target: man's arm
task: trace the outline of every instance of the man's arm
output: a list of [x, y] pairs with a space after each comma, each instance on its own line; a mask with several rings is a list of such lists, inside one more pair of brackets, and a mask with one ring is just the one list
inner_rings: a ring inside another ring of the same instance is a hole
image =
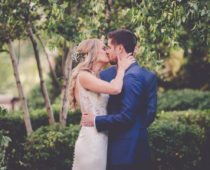
[[157, 86], [156, 77], [154, 74], [150, 83], [149, 81], [150, 86], [147, 88], [149, 88], [148, 91], [148, 102], [146, 116], [146, 121], [147, 127], [153, 122], [156, 115], [157, 101]]
[[110, 67], [103, 70], [99, 72], [99, 75], [100, 79], [104, 80], [105, 81], [109, 82], [114, 78], [116, 77], [117, 70], [116, 65], [111, 67]]
[[[104, 80], [105, 81], [109, 82], [116, 77], [117, 68], [116, 65], [111, 67], [110, 67], [103, 70], [99, 72], [99, 75], [100, 79]], [[93, 113], [89, 113], [83, 112], [85, 113], [82, 113], [81, 125], [84, 126], [95, 126], [95, 115], [91, 114]]]
[[123, 90], [121, 104], [122, 104], [121, 108], [120, 113], [115, 114], [111, 114], [103, 116], [96, 116], [95, 121], [95, 125], [98, 131], [101, 131], [114, 129], [124, 127], [129, 127], [135, 120], [137, 112], [136, 111], [139, 106], [140, 99], [143, 92], [143, 87], [144, 81], [143, 76], [139, 76], [138, 78], [131, 74], [130, 74], [125, 77], [123, 88]]

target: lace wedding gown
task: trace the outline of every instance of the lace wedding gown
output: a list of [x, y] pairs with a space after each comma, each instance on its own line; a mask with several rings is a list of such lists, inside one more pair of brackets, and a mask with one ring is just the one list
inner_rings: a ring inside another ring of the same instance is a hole
[[[107, 148], [108, 140], [107, 133], [105, 132], [101, 132], [99, 133], [95, 127], [82, 127], [79, 134], [78, 138], [75, 144], [74, 158], [72, 170], [106, 170], [107, 156]], [[107, 114], [106, 108], [109, 96], [109, 95], [105, 94], [101, 94], [89, 91], [83, 88], [79, 82], [79, 77], [77, 77], [77, 83], [79, 91], [79, 95], [80, 105], [82, 112], [90, 112], [96, 115], [103, 115]]]

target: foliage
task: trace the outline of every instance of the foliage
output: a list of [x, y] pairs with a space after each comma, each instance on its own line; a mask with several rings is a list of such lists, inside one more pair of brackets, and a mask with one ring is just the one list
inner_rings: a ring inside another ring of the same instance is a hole
[[[173, 0], [169, 1], [165, 0], [127, 0], [123, 1], [103, 0], [82, 0], [78, 1], [68, 0], [39, 0], [25, 1], [13, 0], [9, 1], [3, 0], [0, 3], [1, 10], [0, 15], [0, 47], [1, 51], [9, 51], [5, 46], [5, 40], [9, 34], [12, 40], [19, 39], [25, 39], [27, 36], [25, 29], [27, 20], [30, 20], [34, 33], [45, 39], [46, 45], [49, 49], [58, 49], [58, 56], [60, 60], [56, 61], [58, 66], [63, 55], [65, 61], [65, 54], [69, 47], [87, 38], [94, 37], [100, 38], [104, 35], [113, 30], [121, 28], [127, 28], [134, 32], [138, 38], [138, 51], [136, 55], [137, 59], [142, 66], [154, 70], [161, 69], [163, 61], [160, 58], [168, 57], [171, 49], [177, 46], [181, 47], [185, 51], [184, 55], [189, 64], [184, 70], [190, 70], [189, 72], [185, 71], [179, 74], [178, 79], [174, 79], [174, 82], [162, 82], [162, 86], [166, 87], [182, 87], [199, 88], [203, 87], [208, 88], [210, 83], [208, 78], [210, 73], [209, 70], [209, 32], [208, 25], [210, 16], [209, 7], [209, 3], [205, 0]], [[56, 83], [53, 83], [52, 93], [56, 92], [51, 96], [56, 97], [60, 91]], [[65, 39], [67, 48], [63, 52], [64, 43]], [[62, 82], [63, 77], [59, 74], [59, 78]], [[57, 70], [58, 74], [62, 70]]]
[[[26, 136], [25, 124], [24, 124], [22, 112], [17, 112], [11, 113], [13, 112], [8, 112], [7, 110], [0, 107], [0, 129], [4, 129], [8, 132], [7, 136], [9, 136], [12, 140], [12, 141], [7, 149], [6, 154], [8, 170], [19, 169], [23, 170], [22, 169], [22, 159], [24, 155], [23, 148], [23, 144], [25, 140]], [[49, 125], [48, 121], [48, 117], [46, 111], [46, 109], [37, 109], [30, 113], [30, 116], [33, 129], [34, 130], [41, 127], [41, 126], [45, 126]], [[67, 127], [71, 124], [79, 124], [81, 115], [79, 110], [78, 110], [74, 112], [68, 112], [67, 121]], [[52, 105], [52, 107], [54, 114], [56, 122], [58, 122], [59, 119], [60, 105]]]
[[28, 137], [24, 145], [25, 154], [24, 157], [24, 163], [26, 167], [32, 170], [55, 170], [59, 169], [66, 170], [71, 168], [73, 157], [74, 147], [75, 141], [77, 138], [80, 127], [79, 125], [71, 125], [67, 127], [63, 128], [58, 125], [57, 125], [49, 127], [49, 126], [39, 128]]
[[0, 114], [2, 115], [6, 115], [8, 112], [8, 110], [3, 107], [0, 107]]
[[0, 80], [1, 84], [0, 82], [1, 89], [0, 87], [0, 93], [3, 94], [7, 91], [8, 87], [10, 87], [14, 85], [13, 81], [11, 81], [11, 77], [10, 74], [11, 76], [13, 72], [12, 71], [11, 63], [10, 63], [9, 59], [4, 57], [5, 53], [1, 53], [4, 55], [0, 55], [0, 66], [1, 64], [0, 71], [0, 75], [1, 73]]
[[[169, 58], [170, 49], [177, 46], [184, 49], [184, 56], [187, 62], [179, 71], [175, 78], [167, 80], [161, 77], [165, 75], [160, 74], [159, 81], [159, 85], [167, 89], [173, 88], [174, 89], [179, 88], [210, 89], [210, 66], [209, 43], [210, 32], [208, 27], [210, 13], [209, 3], [204, 0], [190, 0], [186, 1], [180, 0], [173, 0], [169, 1], [165, 0], [143, 0], [138, 7], [128, 11], [133, 13], [131, 18], [133, 23], [138, 23], [136, 30], [136, 34], [138, 35], [141, 46], [139, 52], [144, 59], [143, 62], [146, 63], [154, 58], [150, 56], [158, 56], [162, 58]], [[134, 14], [138, 12], [138, 15]]]
[[158, 164], [162, 166], [160, 167], [165, 167], [162, 169], [191, 169], [192, 167], [197, 165], [201, 158], [201, 155], [199, 149], [199, 145], [202, 141], [202, 137], [204, 134], [202, 130], [199, 127], [192, 125], [191, 126], [182, 124], [177, 124], [173, 122], [167, 123], [162, 121], [155, 129], [150, 128], [150, 132], [151, 136], [150, 142], [154, 142], [152, 144], [152, 149], [151, 147], [152, 152], [155, 152], [152, 159], [156, 159], [157, 163]]
[[[23, 120], [23, 116], [21, 111], [9, 112], [7, 110], [0, 107], [0, 129], [4, 129], [9, 130], [9, 134], [12, 133], [16, 133], [14, 134], [20, 133], [24, 135], [25, 136], [24, 124]], [[45, 107], [44, 109], [38, 109], [31, 111], [30, 116], [32, 124], [32, 126], [34, 130], [42, 126], [47, 126], [48, 124], [48, 118]], [[80, 110], [76, 110], [75, 112], [71, 112], [69, 109], [67, 119], [67, 125], [72, 124], [79, 124], [81, 115]], [[60, 107], [62, 107], [58, 104], [54, 104], [53, 106], [52, 104], [53, 113], [54, 111], [55, 121], [57, 122], [59, 121], [59, 117]]]
[[[192, 0], [188, 1], [176, 0], [169, 1], [165, 0], [143, 0], [139, 5], [138, 3], [137, 8], [128, 9], [130, 10], [126, 11], [132, 13], [131, 22], [138, 25], [135, 29], [136, 33], [139, 38], [139, 43], [141, 44], [140, 51], [146, 62], [160, 55], [163, 57], [164, 55], [167, 56], [169, 51], [170, 47], [178, 46], [183, 47], [186, 45], [186, 39], [181, 38], [182, 34], [185, 33], [190, 34], [187, 40], [198, 40], [195, 42], [197, 46], [202, 46], [204, 50], [209, 43], [209, 39], [207, 38], [209, 34], [209, 30], [207, 26], [209, 21], [209, 17], [210, 13], [208, 7], [208, 3], [204, 0]], [[189, 43], [187, 47], [190, 47]], [[163, 49], [167, 49], [163, 51]]]
[[31, 89], [27, 96], [27, 102], [29, 110], [33, 109], [37, 109], [44, 108], [45, 104], [44, 105], [44, 100], [41, 90], [40, 85], [36, 85], [33, 89]]
[[[44, 126], [48, 125], [48, 118], [47, 116], [46, 109], [38, 109], [33, 111], [32, 110], [30, 117], [31, 115], [31, 120], [33, 129], [36, 129], [42, 126]], [[80, 110], [76, 110], [75, 112], [71, 112], [69, 109], [67, 119], [67, 125], [72, 124], [79, 124], [81, 116]], [[57, 122], [59, 122], [59, 118], [60, 108], [61, 106], [57, 104], [53, 105], [52, 106], [52, 107], [56, 123]]]
[[178, 111], [173, 112], [161, 113], [158, 118], [149, 128], [149, 143], [150, 141], [152, 160], [153, 166], [158, 167], [162, 169], [178, 170], [186, 170], [188, 169], [193, 170], [200, 169], [204, 169], [209, 166], [209, 160], [208, 162], [209, 153], [206, 151], [209, 150], [210, 130], [210, 110], [202, 111], [197, 111], [187, 110], [189, 111], [177, 112]]
[[7, 136], [5, 136], [5, 132], [6, 133], [4, 130], [0, 130], [0, 170], [6, 170], [6, 166], [5, 168], [6, 162], [5, 157], [6, 149], [11, 141], [11, 139]]
[[7, 169], [11, 169], [11, 170], [15, 168], [18, 169], [20, 168], [20, 163], [19, 161], [22, 156], [23, 152], [22, 144], [25, 140], [26, 132], [25, 125], [22, 117], [22, 113], [20, 114], [16, 113], [10, 114], [5, 110], [0, 110], [0, 129], [4, 129], [8, 133], [7, 136], [11, 138], [12, 141], [6, 151]]
[[[48, 169], [47, 166], [51, 169], [59, 169], [59, 165], [63, 170], [71, 167], [74, 143], [78, 133], [80, 115], [78, 113], [69, 113], [68, 118], [73, 120], [74, 125], [69, 123], [67, 127], [62, 128], [57, 125], [50, 127], [41, 125], [48, 125], [47, 120], [46, 111], [42, 108], [31, 113], [31, 117], [33, 126], [36, 130], [26, 139], [23, 133], [24, 123], [20, 114], [16, 113], [10, 114], [3, 110], [1, 111], [0, 122], [0, 129], [4, 129], [8, 132], [7, 136], [9, 136], [12, 140], [7, 150], [6, 157], [8, 161], [8, 169], [22, 169], [30, 167], [34, 167], [34, 169]], [[163, 112], [158, 114], [158, 117], [149, 128], [149, 139], [151, 151], [152, 161], [151, 163], [155, 169], [167, 169], [176, 170], [189, 169], [193, 170], [200, 169], [205, 169], [205, 167], [209, 167], [209, 163], [208, 158], [210, 157], [209, 153], [210, 131], [210, 110], [198, 111], [200, 110], [189, 110], [185, 111]], [[54, 105], [53, 108], [56, 120], [58, 117], [59, 106]], [[79, 115], [77, 118], [72, 118], [76, 115]]]
[[25, 23], [25, 18], [27, 14], [29, 9], [30, 9], [30, 5], [28, 1], [23, 2], [19, 0], [12, 0], [10, 1], [4, 0], [0, 2], [0, 6], [1, 10], [0, 15], [0, 40], [1, 38], [0, 45], [0, 49], [4, 51], [7, 51], [4, 46], [8, 39], [9, 37], [11, 40], [20, 39], [25, 39], [27, 34], [26, 35], [25, 28], [26, 30]]
[[[22, 135], [18, 136], [22, 139], [25, 135], [25, 131], [23, 117], [22, 112], [18, 111], [12, 112], [8, 112], [7, 110], [0, 107], [0, 129], [4, 129], [9, 131], [9, 135], [17, 134], [19, 133]], [[46, 126], [49, 124], [48, 121], [48, 117], [45, 108], [41, 109], [37, 109], [30, 112], [30, 116], [33, 129], [35, 130], [40, 127], [42, 126]], [[75, 112], [71, 112], [69, 109], [67, 119], [67, 125], [74, 124], [79, 124], [80, 122], [81, 115], [80, 110], [76, 110]], [[62, 107], [58, 104], [54, 104], [53, 106], [52, 104], [53, 113], [54, 111], [55, 121], [57, 122], [59, 121], [59, 117], [60, 107]], [[18, 140], [17, 138], [16, 141]]]
[[[44, 100], [41, 89], [40, 84], [37, 84], [35, 87], [30, 90], [27, 96], [27, 101], [29, 110], [40, 109], [45, 107]], [[46, 83], [47, 88], [49, 93], [49, 97], [52, 103], [54, 103], [55, 98], [56, 97], [52, 95], [55, 94], [51, 91], [54, 89], [52, 86], [51, 80], [47, 80]]]
[[158, 112], [163, 111], [161, 110], [167, 111], [178, 110], [197, 109], [203, 110], [206, 109], [210, 109], [210, 92], [208, 91], [203, 91], [188, 89], [181, 89], [179, 90], [170, 90], [158, 94], [158, 105], [157, 103], [158, 108]]

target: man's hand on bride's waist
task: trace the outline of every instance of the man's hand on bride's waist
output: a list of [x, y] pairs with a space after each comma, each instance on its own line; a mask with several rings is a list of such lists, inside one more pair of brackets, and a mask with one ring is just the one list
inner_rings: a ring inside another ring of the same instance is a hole
[[82, 113], [81, 125], [87, 127], [91, 127], [95, 126], [95, 117], [97, 117], [93, 114], [88, 112], [83, 112], [85, 113]]

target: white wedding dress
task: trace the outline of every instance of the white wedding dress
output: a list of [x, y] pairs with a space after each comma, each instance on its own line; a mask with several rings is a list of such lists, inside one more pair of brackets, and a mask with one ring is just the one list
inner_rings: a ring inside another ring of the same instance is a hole
[[[107, 156], [107, 149], [108, 141], [107, 132], [98, 132], [96, 128], [94, 127], [82, 127], [79, 133], [79, 135], [75, 145], [74, 157], [72, 170], [106, 170]], [[79, 75], [77, 78], [77, 84], [79, 91], [79, 95], [80, 105], [82, 112], [90, 112], [96, 115], [106, 115], [107, 113], [106, 108], [109, 96], [108, 94], [97, 93], [89, 91], [83, 88], [79, 82]]]

